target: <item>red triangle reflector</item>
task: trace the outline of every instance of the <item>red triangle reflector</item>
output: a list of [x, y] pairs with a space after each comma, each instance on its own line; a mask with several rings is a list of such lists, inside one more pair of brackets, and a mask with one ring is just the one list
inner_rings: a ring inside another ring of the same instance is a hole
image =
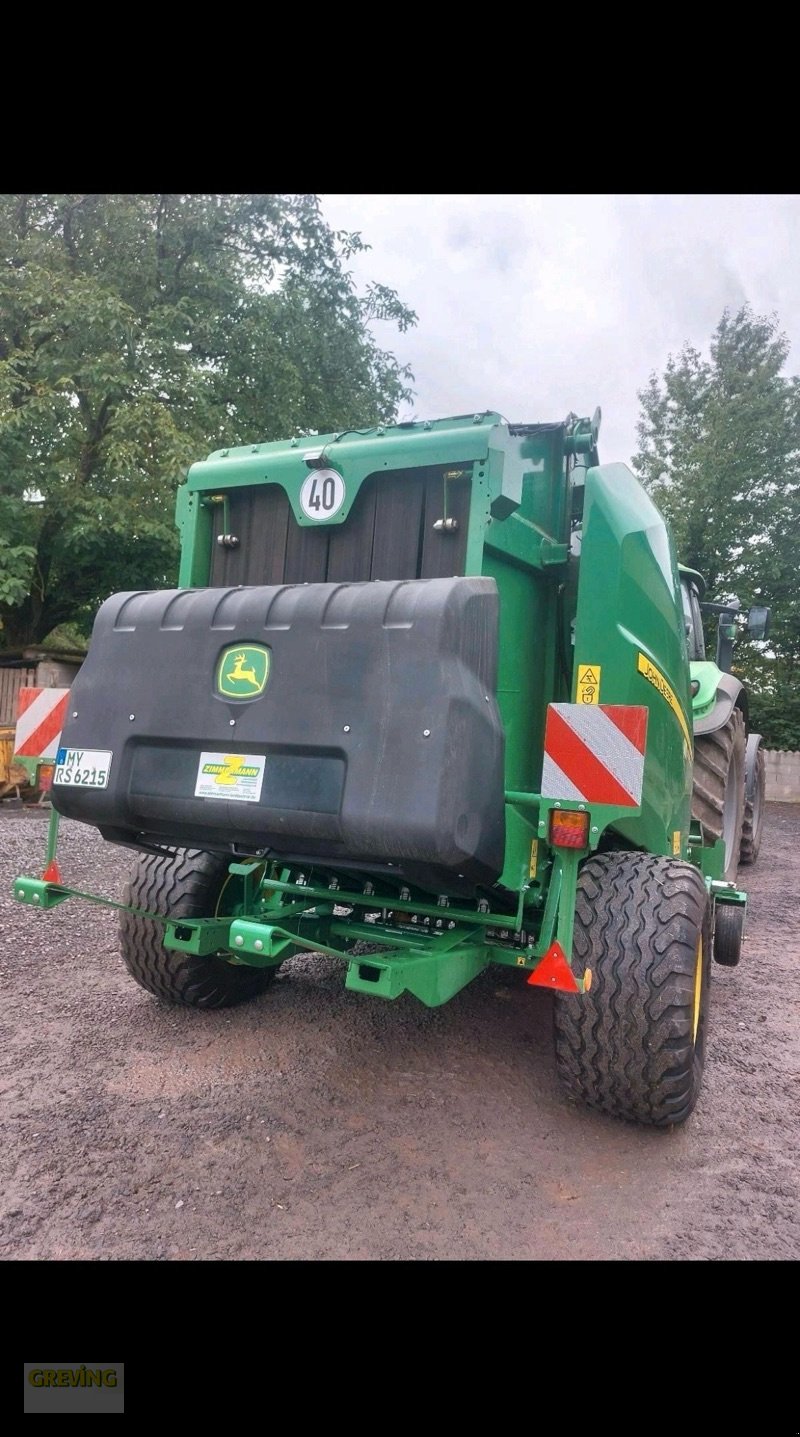
[[61, 871], [57, 860], [53, 859], [47, 864], [43, 874], [43, 881], [62, 885], [63, 881]]
[[580, 992], [579, 985], [567, 961], [561, 945], [556, 939], [551, 945], [537, 967], [530, 975], [527, 981], [528, 985], [545, 987], [566, 992]]

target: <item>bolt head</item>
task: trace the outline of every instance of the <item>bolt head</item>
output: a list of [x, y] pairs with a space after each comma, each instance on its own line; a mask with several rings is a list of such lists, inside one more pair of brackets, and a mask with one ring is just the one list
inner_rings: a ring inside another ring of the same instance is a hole
[[134, 721], [135, 717], [135, 714], [131, 713], [129, 716], [129, 721]]
[[236, 719], [230, 719], [229, 722], [229, 726], [235, 726], [236, 721], [234, 720]]
[[258, 951], [263, 951], [263, 941], [260, 939], [256, 939], [254, 945], [255, 949]]
[[237, 935], [235, 939], [235, 946], [239, 946], [239, 947], [243, 946], [244, 940], [241, 935]]
[[347, 724], [343, 726], [343, 732], [348, 733], [350, 732], [351, 726]]

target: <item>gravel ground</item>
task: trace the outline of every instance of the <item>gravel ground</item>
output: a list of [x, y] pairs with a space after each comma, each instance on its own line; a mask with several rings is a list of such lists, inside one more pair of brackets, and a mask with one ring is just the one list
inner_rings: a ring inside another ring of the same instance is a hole
[[[800, 846], [800, 805], [770, 804], [760, 862], [749, 874], [749, 929], [739, 969], [714, 969], [710, 1045], [704, 1090], [693, 1118], [681, 1129], [662, 1132], [631, 1127], [573, 1104], [556, 1085], [551, 1050], [551, 998], [510, 969], [490, 970], [440, 1010], [427, 1010], [408, 997], [391, 1004], [345, 992], [339, 964], [319, 955], [290, 960], [269, 992], [246, 1008], [207, 1014], [161, 1006], [130, 981], [116, 955], [116, 915], [74, 900], [45, 915], [23, 908], [9, 896], [14, 875], [41, 871], [46, 825], [42, 812], [0, 813], [0, 910], [3, 927], [1, 1254], [6, 1258], [615, 1259], [783, 1259], [800, 1257], [798, 1083], [800, 1076], [800, 920], [795, 897]], [[65, 822], [61, 858], [67, 882], [117, 897], [133, 855], [104, 844], [92, 829]]]

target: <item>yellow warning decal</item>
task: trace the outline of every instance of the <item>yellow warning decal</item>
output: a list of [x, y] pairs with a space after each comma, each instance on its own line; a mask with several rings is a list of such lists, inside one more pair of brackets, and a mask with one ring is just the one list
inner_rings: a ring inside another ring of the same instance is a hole
[[680, 856], [681, 852], [681, 830], [674, 830], [672, 840], [672, 850], [673, 856]]
[[530, 879], [535, 878], [537, 870], [538, 858], [538, 839], [532, 839], [531, 844], [529, 875]]
[[584, 704], [599, 704], [601, 670], [602, 666], [583, 664], [578, 666], [576, 702]]
[[692, 753], [692, 741], [683, 710], [673, 690], [658, 668], [643, 654], [639, 651], [637, 663], [637, 669], [657, 690], [670, 706], [679, 722], [688, 753]]

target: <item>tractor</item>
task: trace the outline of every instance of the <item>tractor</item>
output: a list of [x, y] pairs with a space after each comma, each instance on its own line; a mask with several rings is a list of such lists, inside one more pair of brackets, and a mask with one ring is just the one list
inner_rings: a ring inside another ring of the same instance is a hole
[[136, 850], [132, 877], [120, 904], [122, 957], [133, 978], [160, 1001], [220, 1008], [262, 994], [291, 956], [307, 950], [341, 959], [347, 990], [387, 1001], [409, 995], [431, 1007], [445, 1003], [494, 963], [519, 969], [520, 981], [552, 992], [557, 1072], [571, 1094], [615, 1116], [664, 1128], [685, 1121], [699, 1098], [706, 1049], [712, 957], [729, 966], [738, 961], [747, 904], [735, 868], [757, 853], [763, 809], [763, 764], [757, 735], [747, 736], [747, 695], [725, 667], [732, 611], [724, 609], [717, 666], [702, 653], [702, 577], [678, 566], [669, 527], [627, 467], [598, 462], [599, 409], [593, 417], [513, 425], [493, 411], [221, 449], [193, 466], [177, 493], [182, 545], [178, 588], [114, 594], [99, 609], [87, 658], [73, 685], [53, 778], [51, 819], [43, 875], [16, 879], [15, 897], [45, 910], [86, 894], [70, 886], [57, 857], [59, 815], [95, 826], [106, 841]]

